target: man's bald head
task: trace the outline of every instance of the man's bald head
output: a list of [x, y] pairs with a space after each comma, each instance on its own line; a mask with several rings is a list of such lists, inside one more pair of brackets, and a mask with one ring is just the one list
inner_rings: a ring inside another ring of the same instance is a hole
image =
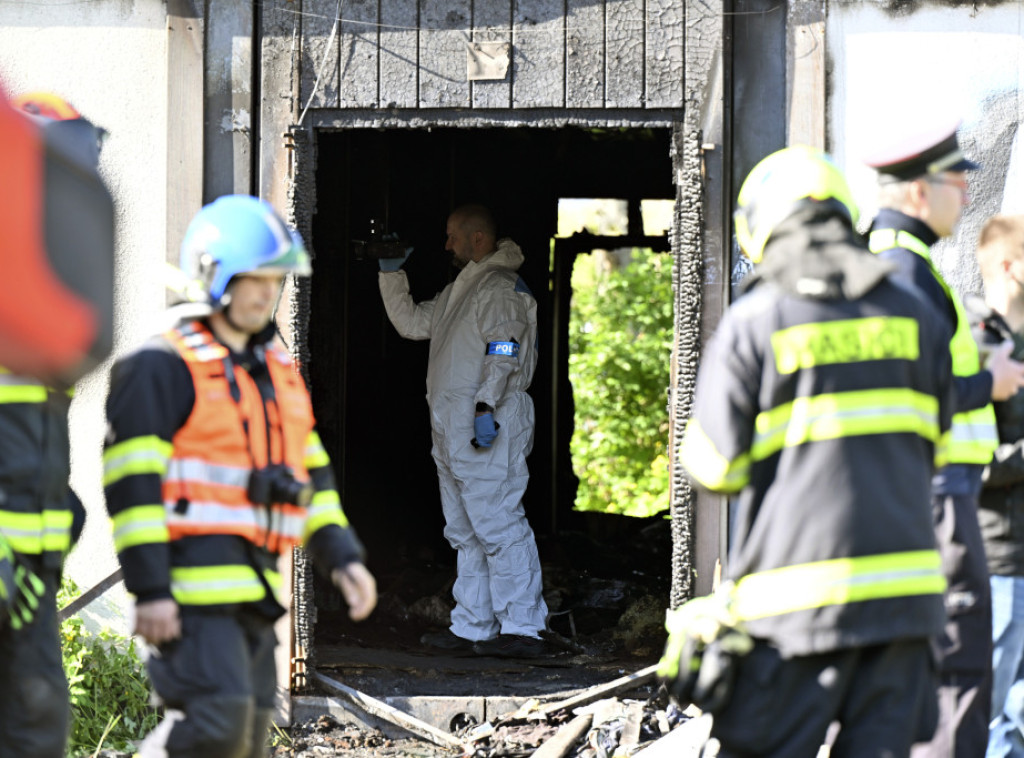
[[472, 261], [479, 261], [496, 249], [497, 233], [496, 225], [493, 215], [489, 209], [479, 204], [468, 204], [456, 208], [448, 217], [446, 250], [454, 252], [456, 265], [463, 266]]

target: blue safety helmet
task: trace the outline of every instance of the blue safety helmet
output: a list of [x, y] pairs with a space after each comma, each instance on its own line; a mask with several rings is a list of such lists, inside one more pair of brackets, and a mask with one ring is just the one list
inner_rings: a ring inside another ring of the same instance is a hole
[[233, 277], [251, 272], [309, 275], [311, 271], [309, 256], [298, 233], [288, 228], [270, 204], [261, 199], [246, 195], [230, 195], [221, 197], [202, 208], [190, 222], [181, 247], [181, 269], [192, 279], [199, 283], [215, 308], [225, 304], [224, 296]]

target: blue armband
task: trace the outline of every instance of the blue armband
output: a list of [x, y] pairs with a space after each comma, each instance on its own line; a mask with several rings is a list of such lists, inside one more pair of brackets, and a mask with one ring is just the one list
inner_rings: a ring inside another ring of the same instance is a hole
[[487, 343], [485, 355], [498, 355], [518, 358], [520, 345], [514, 340], [512, 341], [497, 341]]

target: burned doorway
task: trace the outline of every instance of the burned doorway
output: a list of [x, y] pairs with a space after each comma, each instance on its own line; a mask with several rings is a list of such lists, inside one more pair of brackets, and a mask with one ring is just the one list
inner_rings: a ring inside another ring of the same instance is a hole
[[[613, 516], [603, 525], [572, 510], [577, 488], [568, 446], [573, 432], [572, 391], [565, 368], [568, 321], [566, 294], [573, 265], [563, 265], [552, 241], [557, 232], [559, 198], [606, 197], [627, 200], [675, 198], [669, 128], [471, 128], [318, 130], [316, 137], [316, 210], [311, 222], [315, 254], [308, 336], [313, 399], [322, 437], [334, 462], [345, 510], [368, 548], [370, 568], [382, 579], [382, 597], [424, 577], [424, 566], [449, 564], [454, 573], [454, 554], [445, 542], [424, 392], [428, 343], [403, 340], [389, 324], [378, 293], [376, 261], [362, 253], [357, 242], [372, 232], [394, 234], [414, 251], [405, 265], [415, 300], [433, 297], [455, 274], [444, 251], [445, 220], [452, 207], [478, 201], [494, 209], [501, 235], [513, 238], [527, 255], [521, 274], [538, 300], [540, 357], [531, 390], [537, 421], [525, 507], [545, 559], [556, 559], [583, 567], [595, 561], [621, 567], [629, 562], [627, 544], [633, 535]], [[331, 607], [321, 609], [317, 628], [333, 625]], [[648, 549], [644, 561], [657, 556]]]

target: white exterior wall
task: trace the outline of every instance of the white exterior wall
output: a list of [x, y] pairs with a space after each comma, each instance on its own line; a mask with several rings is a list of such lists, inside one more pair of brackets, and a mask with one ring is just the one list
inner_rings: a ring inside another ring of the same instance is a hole
[[1020, 3], [951, 5], [937, 1], [925, 4], [911, 14], [889, 14], [872, 2], [830, 3], [827, 20], [827, 51], [832, 63], [829, 94], [828, 147], [847, 171], [862, 212], [862, 228], [871, 219], [877, 207], [875, 174], [860, 161], [880, 134], [896, 135], [926, 120], [962, 118], [961, 143], [967, 156], [983, 164], [981, 170], [970, 174], [970, 204], [954, 237], [935, 246], [934, 258], [947, 280], [961, 295], [982, 290], [973, 253], [982, 223], [995, 212], [1024, 213], [1024, 146], [1018, 146], [1020, 126], [1024, 116], [1024, 6]]
[[[74, 3], [63, 0], [35, 0], [31, 3], [0, 1], [0, 84], [11, 94], [39, 89], [62, 95], [85, 116], [110, 132], [101, 155], [101, 172], [115, 199], [117, 232], [115, 280], [115, 352], [120, 355], [148, 336], [154, 317], [163, 310], [165, 300], [161, 269], [165, 255], [167, 154], [166, 3], [162, 0], [97, 0]], [[80, 382], [71, 409], [72, 484], [85, 503], [89, 516], [82, 539], [69, 558], [68, 571], [83, 591], [118, 568], [103, 499], [101, 453], [105, 424], [104, 410], [109, 362]], [[128, 598], [120, 585], [86, 610], [85, 617], [124, 631], [127, 625], [121, 614]]]

